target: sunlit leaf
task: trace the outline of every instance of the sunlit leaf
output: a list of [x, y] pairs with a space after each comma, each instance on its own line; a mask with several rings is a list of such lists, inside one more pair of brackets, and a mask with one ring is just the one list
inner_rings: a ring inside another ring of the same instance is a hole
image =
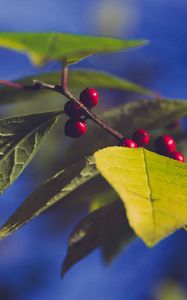
[[61, 112], [48, 112], [50, 113], [45, 113], [22, 116], [3, 119], [0, 119], [0, 193], [2, 193], [8, 186], [12, 184], [32, 159], [38, 150], [41, 144], [49, 131], [57, 119], [57, 117]]
[[187, 195], [187, 164], [179, 162], [169, 158], [151, 152], [142, 148], [132, 149], [121, 147], [109, 147], [95, 153], [96, 164], [99, 171], [104, 177], [118, 193], [125, 205], [128, 219], [131, 226], [139, 237], [141, 237], [148, 246], [152, 246], [178, 229], [186, 225], [187, 215], [187, 207], [186, 203]]
[[84, 58], [93, 54], [100, 53], [104, 53], [120, 51], [144, 45], [148, 42], [144, 40], [127, 40], [115, 38], [80, 35], [61, 33], [46, 33], [10, 32], [0, 32], [0, 47], [4, 47], [23, 53], [27, 54], [33, 63], [37, 65], [41, 65], [53, 60], [65, 61], [69, 63], [74, 63]]

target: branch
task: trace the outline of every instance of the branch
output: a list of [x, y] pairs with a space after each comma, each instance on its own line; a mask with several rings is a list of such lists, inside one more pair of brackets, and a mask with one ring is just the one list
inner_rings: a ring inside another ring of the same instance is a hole
[[35, 91], [43, 89], [47, 89], [50, 90], [55, 91], [55, 85], [45, 83], [41, 81], [37, 80], [33, 80], [33, 85], [26, 85], [19, 83], [17, 83], [5, 80], [0, 80], [0, 85], [9, 87], [22, 90]]
[[33, 91], [37, 91], [42, 89], [46, 89], [52, 91], [60, 93], [62, 95], [78, 104], [82, 109], [85, 114], [86, 118], [90, 119], [106, 131], [115, 137], [120, 140], [123, 139], [123, 135], [109, 125], [107, 124], [93, 113], [81, 102], [67, 90], [67, 81], [68, 69], [67, 65], [64, 65], [64, 66], [61, 85], [56, 85], [48, 84], [44, 82], [36, 80], [33, 80], [33, 85], [30, 86], [18, 83], [14, 83], [9, 81], [4, 80], [0, 80], [0, 85], [2, 85], [22, 90]]
[[0, 80], [0, 85], [5, 86], [6, 86], [18, 89], [24, 89], [24, 85], [19, 83], [16, 83], [5, 80]]
[[[71, 100], [77, 103], [82, 109], [84, 111], [86, 116], [102, 128], [118, 139], [123, 139], [123, 135], [116, 130], [114, 129], [102, 120], [99, 118], [86, 107], [84, 106], [82, 102], [81, 102], [68, 91], [63, 91], [62, 89], [61, 93], [70, 100]], [[56, 87], [57, 89], [57, 86]]]

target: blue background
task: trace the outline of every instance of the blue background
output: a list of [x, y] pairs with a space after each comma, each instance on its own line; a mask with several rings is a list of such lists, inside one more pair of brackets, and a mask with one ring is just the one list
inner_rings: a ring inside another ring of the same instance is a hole
[[[158, 291], [163, 282], [170, 280], [175, 281], [185, 289], [187, 285], [187, 234], [181, 230], [152, 249], [147, 249], [143, 243], [138, 238], [125, 249], [121, 253], [109, 267], [104, 266], [100, 251], [96, 250], [86, 258], [71, 269], [64, 278], [60, 280], [60, 267], [66, 251], [66, 243], [68, 236], [77, 220], [76, 216], [69, 222], [63, 222], [65, 212], [60, 205], [59, 209], [52, 209], [18, 231], [0, 243], [0, 299], [28, 300], [51, 299], [59, 300], [63, 299], [70, 300], [76, 299], [87, 300], [145, 300], [158, 299]], [[187, 4], [186, 0], [131, 0], [127, 1], [123, 0], [95, 0], [63, 1], [58, 0], [48, 1], [34, 0], [30, 1], [20, 0], [0, 0], [0, 31], [57, 31], [87, 34], [99, 34], [130, 38], [145, 38], [150, 40], [150, 45], [139, 50], [108, 56], [93, 56], [73, 67], [88, 67], [108, 71], [158, 91], [166, 97], [181, 98], [186, 98], [187, 88]], [[32, 190], [36, 188], [45, 174], [38, 172], [35, 159], [19, 179], [1, 196], [0, 213], [1, 223], [5, 220]], [[30, 63], [24, 55], [1, 49], [0, 54], [0, 79], [13, 79], [26, 75], [34, 74], [38, 72]], [[43, 70], [53, 70], [58, 68], [58, 64], [52, 63]], [[121, 93], [117, 95], [123, 97]]]

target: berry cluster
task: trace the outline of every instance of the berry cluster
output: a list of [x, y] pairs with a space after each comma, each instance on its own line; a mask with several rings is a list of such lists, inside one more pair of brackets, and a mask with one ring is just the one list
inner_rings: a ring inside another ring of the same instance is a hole
[[155, 146], [157, 153], [168, 157], [172, 158], [181, 162], [183, 162], [185, 161], [184, 156], [181, 152], [177, 151], [176, 150], [176, 144], [172, 136], [166, 135], [161, 135], [155, 142]]
[[[179, 161], [184, 162], [185, 161], [184, 156], [181, 152], [177, 151], [176, 150], [176, 144], [172, 136], [167, 135], [163, 135], [159, 137], [158, 137], [155, 142], [155, 149], [158, 154], [166, 156]], [[144, 129], [139, 129], [133, 133], [132, 139], [129, 139], [125, 138], [120, 142], [120, 146], [122, 146], [132, 148], [144, 147], [148, 145], [150, 140], [150, 137], [148, 132]]]
[[[87, 129], [87, 125], [85, 119], [83, 118], [84, 117], [84, 112], [80, 106], [73, 101], [71, 100], [65, 103], [64, 110], [65, 114], [71, 118], [66, 122], [65, 127], [65, 135], [73, 138], [77, 138], [81, 136], [85, 133]], [[85, 106], [89, 109], [90, 109], [97, 105], [99, 98], [98, 93], [95, 89], [91, 88], [86, 88], [81, 92], [79, 100]]]
[[[87, 127], [86, 121], [87, 117], [84, 111], [79, 104], [75, 103], [75, 102], [71, 100], [65, 103], [64, 110], [65, 113], [69, 118], [65, 125], [65, 135], [74, 138], [78, 138], [86, 133]], [[171, 136], [166, 135], [162, 135], [156, 139], [155, 144], [155, 149], [157, 153], [171, 158], [177, 160], [181, 162], [185, 162], [184, 155], [180, 152], [176, 150], [176, 144], [174, 140]], [[139, 129], [132, 134], [132, 139], [124, 138], [120, 140], [119, 146], [127, 147], [132, 148], [145, 147], [149, 144], [150, 136], [148, 132], [144, 129]], [[99, 98], [98, 93], [95, 89], [91, 88], [87, 88], [82, 91], [80, 95], [79, 100], [86, 108], [91, 109], [98, 104]]]
[[150, 137], [148, 132], [144, 129], [139, 129], [133, 133], [132, 139], [129, 139], [125, 138], [121, 141], [119, 145], [122, 146], [132, 148], [144, 147], [148, 145], [150, 140]]

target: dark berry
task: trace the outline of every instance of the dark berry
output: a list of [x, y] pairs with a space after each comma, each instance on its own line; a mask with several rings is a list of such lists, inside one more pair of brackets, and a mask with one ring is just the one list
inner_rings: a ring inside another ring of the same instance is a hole
[[80, 119], [69, 119], [65, 124], [65, 135], [73, 138], [77, 138], [81, 136], [85, 133], [87, 129], [87, 125], [86, 125], [85, 121], [84, 121]]
[[124, 138], [121, 142], [120, 145], [124, 147], [134, 148], [138, 148], [138, 146], [135, 141], [132, 141], [134, 140]]
[[169, 156], [169, 157], [181, 162], [184, 162], [185, 160], [184, 156], [181, 152], [177, 151], [172, 152]]
[[65, 114], [71, 118], [76, 118], [80, 117], [83, 113], [83, 111], [80, 106], [73, 101], [68, 101], [64, 106], [64, 110]]
[[139, 145], [137, 146], [143, 147], [147, 145], [148, 145], [150, 138], [149, 134], [146, 130], [142, 129], [138, 129], [140, 130], [135, 131], [132, 137], [133, 137], [133, 140]]
[[175, 151], [176, 149], [176, 144], [173, 138], [174, 137], [172, 137], [168, 135], [164, 135], [160, 136], [155, 142], [155, 145], [156, 151], [160, 154], [166, 155]]
[[80, 95], [80, 100], [86, 107], [91, 109], [92, 108], [98, 104], [99, 98], [98, 93], [95, 89], [91, 88], [87, 88], [83, 90]]

